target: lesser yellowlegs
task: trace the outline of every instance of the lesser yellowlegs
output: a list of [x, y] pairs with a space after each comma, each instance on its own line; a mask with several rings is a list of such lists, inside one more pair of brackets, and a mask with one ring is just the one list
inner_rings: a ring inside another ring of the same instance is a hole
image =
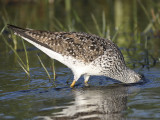
[[115, 44], [110, 40], [102, 38], [98, 36], [85, 33], [69, 32], [53, 32], [43, 31], [28, 29], [24, 29], [16, 26], [10, 25], [8, 25], [8, 28], [12, 29], [16, 35], [20, 36], [21, 37], [25, 40], [32, 44], [39, 49], [45, 53], [50, 57], [57, 60], [58, 61], [69, 67], [72, 71], [74, 75], [74, 79], [71, 85], [71, 87], [73, 87], [78, 79], [79, 79], [81, 75], [84, 75], [84, 82], [87, 84], [90, 75], [100, 75], [109, 77], [120, 81], [126, 83], [133, 83], [138, 82], [141, 78], [141, 76], [132, 70], [126, 67], [126, 65], [123, 56], [121, 52], [118, 48], [116, 44]]

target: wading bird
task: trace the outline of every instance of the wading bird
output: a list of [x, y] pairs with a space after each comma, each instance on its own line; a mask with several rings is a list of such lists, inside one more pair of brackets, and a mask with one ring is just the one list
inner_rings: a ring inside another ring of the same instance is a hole
[[69, 67], [72, 71], [74, 75], [74, 79], [70, 87], [74, 87], [75, 83], [79, 79], [81, 75], [84, 75], [84, 81], [86, 85], [88, 81], [88, 80], [91, 75], [106, 76], [120, 81], [124, 83], [133, 83], [137, 82], [141, 79], [141, 75], [126, 67], [125, 61], [123, 56], [117, 45], [112, 42], [112, 41], [98, 36], [85, 33], [69, 32], [52, 32], [36, 30], [29, 29], [25, 29], [12, 25], [8, 25], [8, 29], [9, 27], [14, 33], [35, 46], [36, 47], [42, 51], [50, 57], [57, 60], [58, 61]]

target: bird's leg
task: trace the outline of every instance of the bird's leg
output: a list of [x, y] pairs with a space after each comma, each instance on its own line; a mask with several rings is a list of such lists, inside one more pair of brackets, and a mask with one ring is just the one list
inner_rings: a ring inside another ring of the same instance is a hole
[[81, 75], [76, 76], [78, 75], [74, 75], [74, 79], [71, 85], [69, 86], [72, 88], [73, 88], [76, 82], [80, 77]]
[[85, 86], [88, 86], [88, 81], [90, 76], [88, 75], [84, 75], [84, 80]]
[[76, 80], [73, 80], [72, 85], [71, 83], [70, 87], [73, 88], [76, 82]]

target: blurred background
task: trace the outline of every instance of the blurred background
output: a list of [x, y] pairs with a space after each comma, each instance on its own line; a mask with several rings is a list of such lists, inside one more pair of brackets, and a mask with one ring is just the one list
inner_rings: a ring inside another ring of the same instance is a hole
[[[106, 38], [110, 39], [118, 45], [122, 52], [126, 61], [127, 66], [135, 70], [135, 71], [143, 73], [149, 82], [141, 86], [135, 86], [145, 91], [146, 92], [140, 91], [128, 98], [130, 100], [124, 105], [128, 107], [127, 109], [123, 109], [125, 112], [121, 114], [121, 109], [118, 117], [123, 118], [135, 118], [136, 114], [137, 119], [144, 118], [160, 118], [160, 116], [157, 112], [160, 108], [156, 108], [159, 104], [160, 76], [160, 1], [158, 0], [80, 0], [1, 0], [0, 3], [0, 109], [0, 119], [38, 119], [37, 116], [50, 116], [51, 114], [61, 110], [64, 108], [54, 108], [53, 106], [61, 105], [65, 103], [69, 104], [76, 98], [73, 92], [69, 89], [69, 85], [72, 81], [73, 77], [72, 73], [68, 68], [57, 61], [52, 60], [46, 55], [30, 44], [15, 36], [11, 31], [6, 28], [6, 24], [12, 24], [20, 27], [40, 30], [53, 31], [63, 31], [70, 32], [68, 31], [84, 32], [97, 35]], [[91, 77], [90, 84], [94, 86], [109, 86], [118, 82], [104, 77]], [[77, 88], [83, 87], [83, 78], [80, 78]], [[70, 95], [70, 97], [66, 97], [66, 93]], [[76, 117], [66, 118], [64, 119], [71, 119]], [[110, 95], [114, 90], [111, 89]], [[124, 93], [128, 94], [128, 90]], [[138, 100], [135, 104], [134, 100]], [[124, 87], [117, 87], [121, 89]], [[103, 89], [99, 91], [104, 92]]]

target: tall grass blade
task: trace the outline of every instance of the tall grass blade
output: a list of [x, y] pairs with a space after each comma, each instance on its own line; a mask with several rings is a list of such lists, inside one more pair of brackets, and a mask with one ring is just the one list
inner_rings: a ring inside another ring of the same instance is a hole
[[145, 32], [151, 28], [154, 30], [155, 30], [155, 26], [154, 28], [151, 18], [150, 20], [151, 17], [150, 17], [148, 12], [147, 11], [145, 7], [142, 3], [141, 0], [138, 0], [138, 2], [146, 15], [148, 20], [150, 23], [149, 24], [144, 31], [144, 33], [147, 33]]
[[26, 65], [27, 63], [26, 67], [28, 72], [30, 71], [29, 62], [28, 58], [28, 54], [26, 48], [24, 41], [23, 39], [22, 41], [25, 52], [26, 60]]
[[82, 21], [76, 12], [74, 10], [74, 14], [76, 21], [80, 23], [83, 27], [87, 33], [91, 33], [87, 27]]
[[65, 27], [63, 25], [60, 21], [55, 18], [54, 19], [57, 25], [56, 28], [61, 31], [62, 30], [66, 31]]
[[67, 12], [71, 10], [71, 0], [65, 0], [65, 7]]
[[116, 41], [115, 40], [119, 32], [119, 30], [117, 28], [116, 33], [115, 31], [113, 38], [112, 36], [112, 41]]
[[[151, 28], [153, 28], [153, 24], [152, 21], [151, 21], [144, 30], [143, 33], [147, 33]], [[153, 29], [153, 30], [154, 30], [155, 29]]]
[[6, 25], [1, 29], [0, 34], [1, 36], [3, 32], [4, 31], [7, 25]]
[[20, 57], [15, 49], [6, 41], [4, 37], [3, 36], [3, 40], [8, 47], [12, 50], [20, 62], [18, 62], [19, 64], [28, 76], [29, 78], [30, 76], [30, 75], [26, 65], [25, 65], [23, 61]]
[[94, 15], [95, 14], [91, 14], [91, 16], [95, 25], [96, 28], [99, 35], [102, 36], [104, 35], [101, 33], [100, 28]]
[[27, 71], [25, 67], [18, 61], [18, 63], [20, 66], [25, 72], [28, 76], [30, 79], [30, 75], [29, 71]]
[[106, 28], [106, 21], [105, 12], [103, 10], [102, 15], [102, 31], [103, 37], [107, 37], [105, 36]]
[[138, 0], [139, 5], [140, 5], [147, 17], [150, 22], [150, 17], [146, 9], [142, 3], [141, 0]]
[[24, 67], [26, 68], [26, 66], [23, 61], [20, 57], [15, 49], [6, 41], [4, 37], [3, 36], [3, 40], [5, 43], [15, 54]]
[[41, 59], [37, 53], [37, 56], [41, 64], [48, 76], [49, 80], [51, 80], [51, 77], [47, 69], [44, 65]]
[[55, 63], [54, 59], [50, 59], [52, 60], [52, 65], [53, 77], [54, 81], [56, 79], [55, 66], [54, 61]]
[[4, 24], [7, 25], [7, 23], [11, 23], [9, 17], [9, 16], [5, 7], [3, 7], [3, 8], [0, 14], [1, 14], [2, 19]]

